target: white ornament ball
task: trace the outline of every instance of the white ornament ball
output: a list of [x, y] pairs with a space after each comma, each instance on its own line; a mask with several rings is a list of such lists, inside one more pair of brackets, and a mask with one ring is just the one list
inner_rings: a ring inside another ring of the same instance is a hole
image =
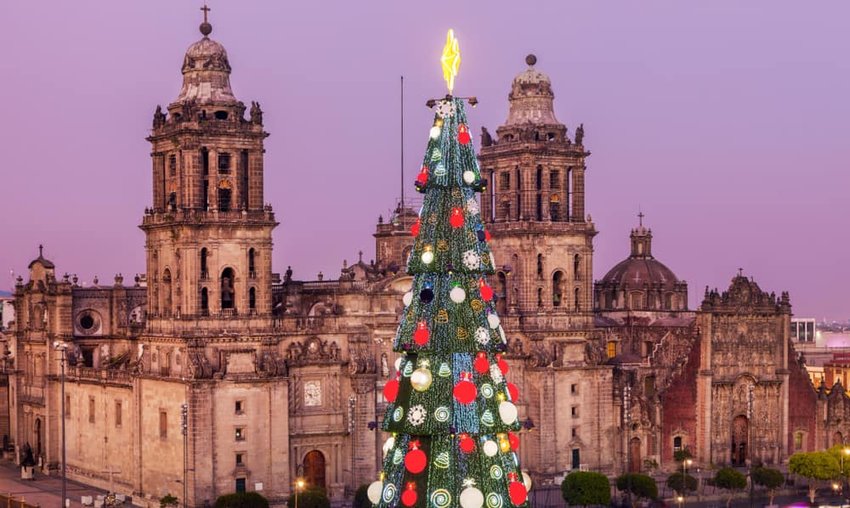
[[395, 438], [391, 436], [385, 442], [383, 446], [383, 453], [385, 458], [388, 453], [394, 447], [395, 443]]
[[463, 179], [466, 184], [470, 184], [474, 183], [475, 179], [475, 173], [472, 171], [468, 170], [463, 172]]
[[408, 291], [403, 295], [402, 299], [403, 303], [406, 307], [410, 305], [412, 301], [413, 295], [412, 291]]
[[434, 253], [431, 251], [426, 251], [422, 253], [421, 258], [422, 262], [427, 265], [432, 263], [434, 259]]
[[467, 200], [466, 205], [467, 212], [471, 214], [472, 215], [477, 215], [480, 211], [480, 209], [477, 201], [476, 200], [471, 198], [471, 199]]
[[418, 368], [411, 374], [411, 385], [416, 391], [423, 392], [430, 388], [433, 378], [431, 371], [425, 368]]
[[436, 126], [433, 126], [430, 130], [429, 136], [433, 139], [437, 139], [440, 135], [441, 131], [440, 127]]
[[527, 472], [523, 471], [522, 474], [523, 479], [523, 483], [525, 487], [527, 492], [530, 492], [532, 487], [532, 480], [530, 476]]
[[370, 484], [367, 490], [367, 496], [369, 500], [373, 505], [377, 505], [381, 500], [381, 496], [383, 488], [383, 481], [377, 480]]
[[466, 293], [464, 289], [459, 286], [455, 286], [450, 292], [450, 299], [455, 303], [462, 303], [466, 297]]
[[496, 442], [492, 440], [487, 440], [483, 445], [483, 450], [485, 455], [489, 457], [495, 456], [498, 452], [499, 448]]
[[499, 317], [495, 313], [492, 313], [488, 314], [487, 319], [489, 325], [491, 329], [495, 329], [499, 327], [500, 321]]
[[461, 493], [459, 497], [461, 508], [481, 508], [484, 503], [484, 495], [477, 487], [466, 487]]
[[472, 250], [468, 250], [463, 253], [462, 257], [462, 261], [466, 269], [471, 270], [476, 270], [480, 268], [480, 256], [476, 252]]
[[499, 404], [499, 413], [500, 417], [505, 424], [509, 425], [514, 423], [517, 419], [518, 415], [518, 411], [515, 405], [511, 402], [507, 401], [504, 401]]
[[395, 370], [397, 371], [397, 372], [401, 370], [402, 357], [397, 357], [394, 363]]

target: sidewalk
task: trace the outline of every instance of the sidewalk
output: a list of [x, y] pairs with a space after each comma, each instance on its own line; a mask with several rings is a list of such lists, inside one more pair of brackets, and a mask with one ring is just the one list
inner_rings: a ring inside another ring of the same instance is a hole
[[[0, 460], [0, 493], [11, 494], [17, 499], [24, 499], [28, 504], [38, 505], [44, 508], [58, 508], [62, 506], [61, 498], [62, 482], [61, 477], [51, 477], [36, 470], [33, 480], [22, 480], [20, 476], [20, 468], [5, 460]], [[66, 486], [67, 497], [71, 500], [71, 506], [75, 508], [81, 507], [80, 496], [95, 496], [105, 494], [105, 492], [68, 479]]]

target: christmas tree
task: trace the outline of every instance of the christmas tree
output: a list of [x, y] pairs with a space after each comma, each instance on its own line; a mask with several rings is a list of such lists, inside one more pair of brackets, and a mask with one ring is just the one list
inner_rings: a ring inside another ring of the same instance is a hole
[[380, 478], [368, 487], [368, 497], [376, 507], [495, 508], [527, 505], [529, 478], [519, 469], [518, 446], [517, 388], [505, 379], [509, 364], [501, 357], [506, 348], [506, 338], [495, 309], [494, 295], [484, 276], [494, 273], [495, 263], [487, 243], [490, 238], [482, 223], [475, 194], [485, 189], [472, 144], [462, 98], [450, 96], [460, 61], [457, 41], [450, 29], [442, 60], [449, 93], [444, 99], [428, 102], [436, 111], [422, 168], [416, 179], [416, 189], [425, 195], [418, 221], [413, 225], [414, 247], [408, 261], [408, 273], [413, 275], [412, 290], [403, 296], [405, 306], [393, 348], [402, 355], [396, 362], [396, 377], [385, 384], [384, 395], [389, 403], [382, 428], [391, 434], [383, 447], [384, 460]]

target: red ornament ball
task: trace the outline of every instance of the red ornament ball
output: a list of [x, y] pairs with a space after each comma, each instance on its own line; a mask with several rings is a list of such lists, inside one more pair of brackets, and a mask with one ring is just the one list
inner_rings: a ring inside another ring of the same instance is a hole
[[488, 285], [486, 283], [482, 278], [479, 282], [479, 288], [481, 296], [484, 301], [491, 301], [493, 297], [493, 292], [492, 288]]
[[451, 226], [454, 228], [458, 228], [462, 227], [464, 223], [464, 218], [463, 211], [460, 207], [456, 207], [452, 209], [449, 221]]
[[419, 474], [426, 468], [427, 462], [427, 455], [421, 450], [416, 448], [409, 451], [405, 456], [404, 460], [407, 471], [413, 474]]
[[513, 481], [509, 483], [508, 490], [511, 501], [515, 506], [519, 506], [526, 502], [527, 498], [527, 491], [525, 486], [521, 482], [517, 481]]
[[384, 396], [389, 403], [394, 403], [397, 397], [399, 389], [399, 381], [396, 379], [391, 379], [384, 385], [383, 392]]
[[407, 507], [411, 507], [415, 505], [418, 497], [417, 493], [415, 489], [406, 490], [402, 493], [401, 498], [402, 504]]
[[428, 180], [428, 170], [427, 166], [423, 166], [420, 172], [417, 176], [417, 183], [421, 184], [422, 185], [426, 184]]
[[515, 451], [519, 449], [520, 444], [520, 440], [518, 436], [514, 433], [509, 431], [508, 435], [508, 439], [511, 447], [511, 450]]
[[511, 401], [517, 402], [519, 399], [519, 393], [518, 389], [516, 385], [508, 381], [507, 385], [507, 389], [510, 396]]
[[469, 434], [465, 434], [460, 437], [459, 446], [462, 452], [467, 454], [472, 453], [475, 449], [475, 440], [468, 435]]
[[509, 366], [507, 362], [499, 355], [497, 358], [497, 364], [499, 368], [503, 375], [507, 374], [509, 370]]
[[453, 395], [456, 400], [462, 404], [469, 404], [473, 402], [477, 396], [477, 388], [471, 381], [465, 380], [461, 380], [453, 387]]
[[421, 220], [417, 218], [417, 221], [412, 225], [410, 230], [412, 235], [412, 236], [417, 237], [420, 231], [421, 224]]
[[485, 230], [484, 233], [485, 237], [485, 241], [489, 242], [491, 238], [489, 231]]
[[489, 370], [490, 365], [485, 352], [479, 352], [477, 356], [474, 361], [473, 366], [476, 371], [480, 374], [486, 374]]
[[458, 128], [458, 142], [463, 145], [468, 144], [471, 140], [471, 136], [470, 136], [468, 127], [464, 124], [460, 124]]
[[430, 336], [430, 332], [427, 327], [427, 324], [423, 321], [418, 324], [413, 337], [416, 344], [420, 346], [423, 346], [428, 343]]

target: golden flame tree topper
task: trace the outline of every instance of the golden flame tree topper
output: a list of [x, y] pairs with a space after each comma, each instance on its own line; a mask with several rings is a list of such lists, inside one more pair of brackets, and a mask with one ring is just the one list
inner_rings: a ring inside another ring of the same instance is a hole
[[445, 81], [446, 81], [449, 93], [452, 93], [454, 86], [454, 81], [459, 69], [461, 59], [458, 39], [455, 37], [453, 29], [449, 29], [447, 34], [446, 43], [443, 49], [441, 60], [442, 67]]

